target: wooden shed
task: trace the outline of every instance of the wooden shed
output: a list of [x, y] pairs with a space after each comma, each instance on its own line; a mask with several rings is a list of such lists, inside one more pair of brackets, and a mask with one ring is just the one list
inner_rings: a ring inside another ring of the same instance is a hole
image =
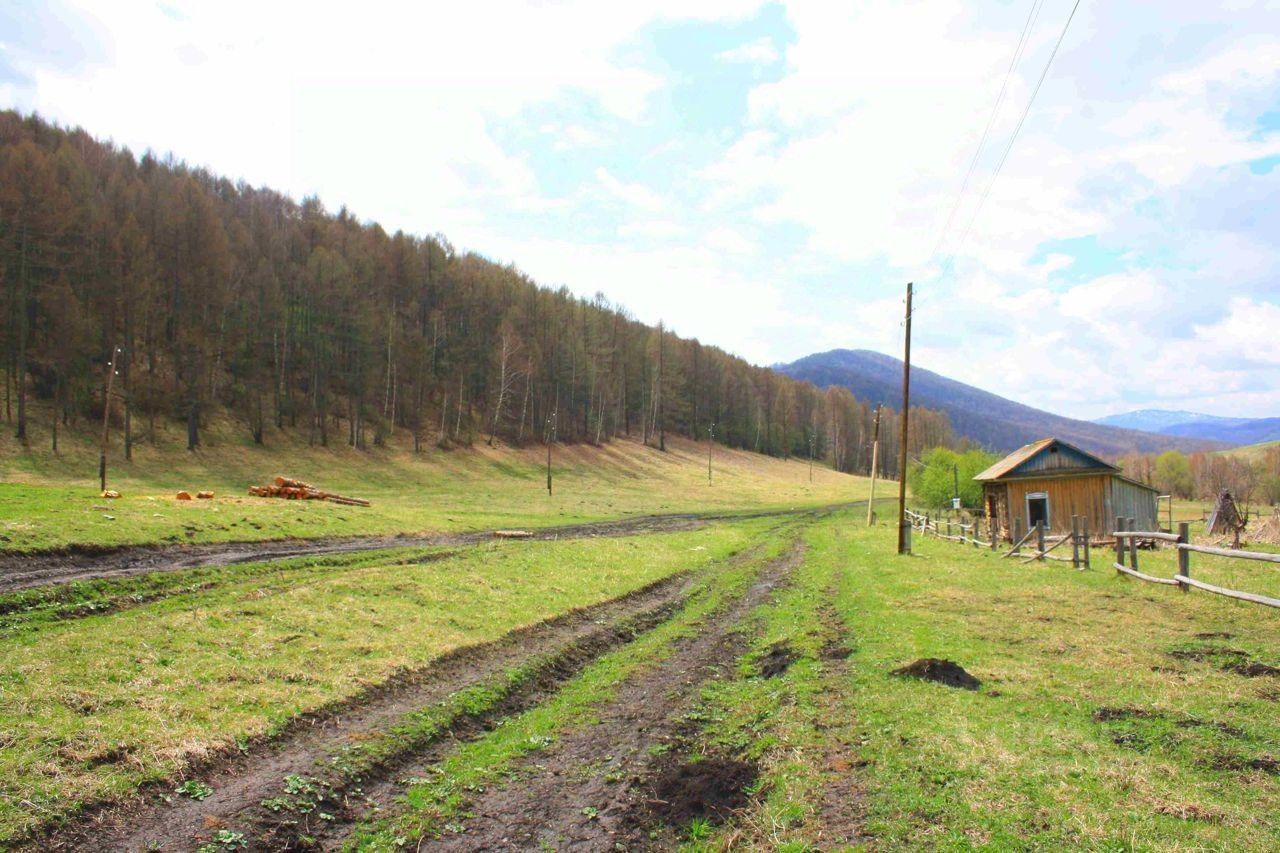
[[1058, 439], [1047, 438], [1022, 447], [975, 477], [984, 487], [984, 502], [988, 517], [996, 519], [997, 535], [1011, 541], [1016, 518], [1024, 532], [1042, 520], [1049, 532], [1062, 534], [1071, 532], [1072, 515], [1087, 518], [1091, 535], [1105, 537], [1115, 530], [1116, 517], [1133, 517], [1139, 530], [1157, 530], [1157, 490], [1123, 476], [1119, 468]]

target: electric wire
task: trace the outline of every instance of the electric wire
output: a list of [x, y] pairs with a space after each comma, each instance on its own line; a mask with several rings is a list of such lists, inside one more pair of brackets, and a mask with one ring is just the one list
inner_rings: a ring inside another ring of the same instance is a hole
[[[1027, 102], [1026, 106], [978, 203], [959, 241], [944, 264], [936, 280], [940, 280], [952, 270], [956, 257], [964, 246], [1004, 166], [1057, 55], [1082, 0], [1076, 0], [1040, 76]], [[926, 298], [914, 306], [912, 312], [913, 316], [939, 292], [935, 288]]]

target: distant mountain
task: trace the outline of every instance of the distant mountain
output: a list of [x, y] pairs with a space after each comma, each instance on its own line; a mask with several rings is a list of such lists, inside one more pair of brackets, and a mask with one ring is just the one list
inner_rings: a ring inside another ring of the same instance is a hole
[[[956, 433], [998, 451], [1010, 451], [1037, 439], [1054, 436], [1094, 453], [1115, 457], [1130, 452], [1158, 452], [1169, 449], [1217, 449], [1223, 445], [1196, 437], [1158, 434], [1077, 420], [1047, 413], [914, 366], [911, 375], [913, 404], [946, 411]], [[900, 407], [902, 362], [893, 357], [866, 350], [835, 350], [806, 357], [775, 369], [791, 377], [809, 381], [821, 387], [844, 386], [858, 398], [896, 408]]]
[[1280, 440], [1280, 418], [1235, 418], [1182, 411], [1158, 410], [1142, 410], [1099, 419], [1094, 423], [1151, 431], [1173, 436], [1200, 438], [1225, 442], [1234, 445], [1244, 445], [1276, 440]]

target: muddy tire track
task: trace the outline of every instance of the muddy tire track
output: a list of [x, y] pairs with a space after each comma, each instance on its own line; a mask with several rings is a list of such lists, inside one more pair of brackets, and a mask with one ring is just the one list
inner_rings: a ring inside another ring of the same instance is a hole
[[[489, 789], [466, 806], [472, 816], [462, 833], [418, 840], [418, 848], [460, 851], [530, 849], [546, 843], [556, 848], [613, 849], [618, 843], [629, 849], [648, 845], [645, 781], [690, 727], [685, 715], [697, 705], [701, 687], [710, 680], [733, 676], [733, 667], [750, 642], [744, 630], [749, 613], [783, 585], [804, 554], [798, 541], [785, 555], [766, 564], [754, 583], [740, 598], [706, 618], [696, 634], [678, 643], [673, 654], [621, 684], [615, 697], [593, 715], [596, 723], [570, 732], [546, 750], [530, 756], [506, 784]], [[392, 806], [402, 787], [389, 780], [367, 790], [369, 799], [384, 808]], [[425, 755], [405, 772], [422, 776], [441, 755]], [[321, 841], [326, 849], [335, 849], [343, 839], [343, 827]]]
[[[209, 783], [214, 793], [201, 801], [172, 796], [174, 781], [144, 787], [128, 801], [87, 807], [79, 818], [27, 841], [27, 850], [189, 850], [208, 840], [213, 830], [265, 819], [261, 801], [279, 795], [283, 779], [290, 774], [313, 777], [323, 773], [343, 747], [377, 736], [412, 713], [437, 705], [461, 690], [501, 680], [502, 675], [519, 666], [533, 664], [534, 676], [518, 685], [483, 714], [450, 720], [440, 736], [452, 737], [469, 730], [481, 731], [488, 723], [539, 701], [599, 656], [669, 618], [687, 596], [695, 580], [691, 571], [656, 582], [622, 597], [571, 612], [506, 635], [491, 643], [454, 650], [423, 668], [401, 674], [355, 698], [294, 719], [278, 734], [249, 747], [243, 754], [226, 754], [189, 768], [185, 776]], [[376, 775], [397, 763], [396, 756], [369, 770]], [[289, 842], [272, 843], [269, 836], [257, 849], [280, 849]]]
[[[495, 540], [494, 530], [476, 532], [222, 543], [200, 545], [130, 546], [119, 548], [76, 548], [40, 553], [0, 553], [0, 594], [79, 581], [129, 577], [156, 572], [227, 566], [252, 562], [268, 562], [295, 557], [355, 554], [368, 551], [434, 546], [467, 546]], [[616, 537], [690, 530], [712, 521], [792, 517], [866, 505], [866, 500], [829, 506], [741, 513], [687, 513], [641, 516], [625, 519], [534, 529], [532, 539], [540, 541], [595, 537]]]

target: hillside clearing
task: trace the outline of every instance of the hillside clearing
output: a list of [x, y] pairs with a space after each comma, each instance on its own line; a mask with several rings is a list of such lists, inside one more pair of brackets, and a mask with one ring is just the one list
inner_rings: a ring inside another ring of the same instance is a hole
[[[224, 423], [207, 431], [212, 446], [190, 453], [163, 441], [160, 447], [139, 446], [132, 464], [113, 459], [110, 483], [123, 497], [107, 501], [98, 496], [95, 480], [97, 453], [87, 435], [65, 436], [60, 454], [23, 449], [5, 434], [0, 446], [0, 553], [68, 550], [91, 553], [126, 545], [176, 545], [304, 538], [403, 535], [513, 527], [564, 525], [641, 515], [817, 506], [866, 498], [870, 481], [815, 464], [811, 483], [808, 461], [779, 459], [717, 445], [712, 448], [713, 483], [707, 484], [707, 444], [670, 437], [666, 453], [627, 438], [600, 445], [557, 445], [552, 450], [553, 494], [546, 492], [546, 448], [473, 447], [412, 453], [411, 437], [401, 432], [382, 448], [310, 447], [296, 435], [280, 431], [267, 447], [254, 446]], [[278, 474], [299, 476], [334, 491], [371, 499], [370, 508], [246, 496], [247, 487]], [[179, 489], [215, 491], [214, 501], [175, 501]], [[885, 482], [882, 494], [889, 495], [894, 484]]]

